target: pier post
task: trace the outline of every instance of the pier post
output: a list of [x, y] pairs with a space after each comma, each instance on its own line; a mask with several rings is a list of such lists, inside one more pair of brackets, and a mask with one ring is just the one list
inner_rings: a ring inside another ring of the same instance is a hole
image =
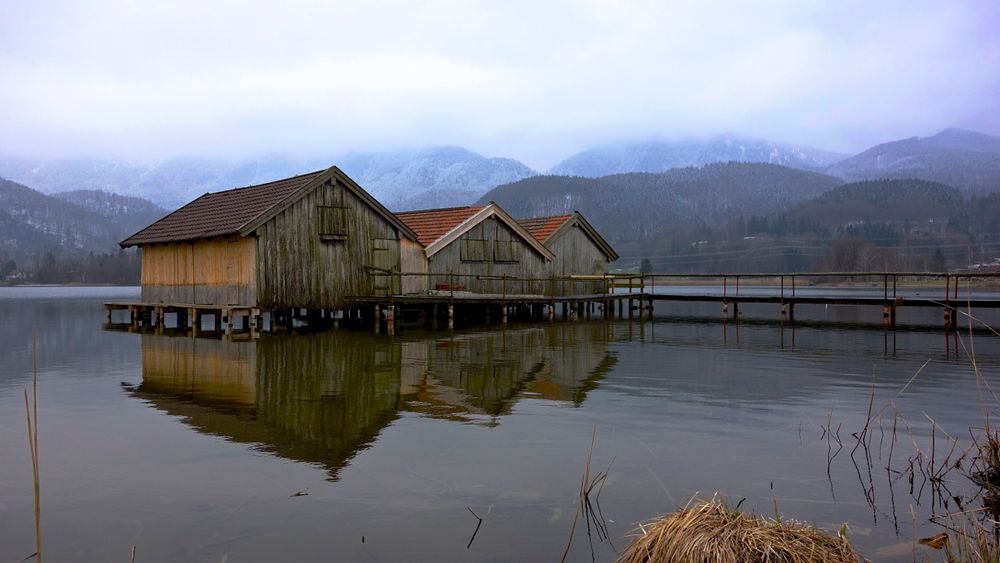
[[547, 316], [549, 321], [554, 321], [555, 313], [555, 303], [551, 302], [548, 306]]
[[[895, 310], [895, 306], [887, 303], [883, 305], [883, 324], [885, 328], [895, 328], [895, 316], [896, 318]], [[947, 316], [947, 308], [946, 310], [946, 318]], [[946, 319], [946, 327], [947, 325], [947, 317]]]
[[794, 322], [794, 303], [783, 303], [781, 306], [781, 313], [782, 321], [786, 321], [792, 323]]
[[198, 309], [193, 307], [188, 309], [188, 316], [191, 320], [191, 337], [198, 337], [198, 332], [200, 328], [200, 317], [198, 313]]
[[391, 336], [394, 335], [395, 329], [395, 314], [394, 312], [395, 308], [393, 305], [389, 305], [386, 309], [386, 316], [387, 334]]
[[505, 304], [501, 306], [501, 324], [505, 326], [508, 322], [508, 306]]
[[957, 328], [957, 315], [955, 309], [949, 307], [945, 307], [944, 312], [944, 323], [946, 331], [951, 331]]
[[379, 305], [375, 303], [374, 308], [374, 333], [378, 335], [380, 331], [381, 319], [381, 310]]
[[454, 305], [449, 303], [448, 308], [448, 329], [453, 331], [454, 327]]

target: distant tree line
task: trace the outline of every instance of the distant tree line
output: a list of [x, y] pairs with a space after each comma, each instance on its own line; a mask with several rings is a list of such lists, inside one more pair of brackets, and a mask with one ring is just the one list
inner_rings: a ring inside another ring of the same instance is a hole
[[97, 253], [77, 254], [63, 256], [59, 249], [51, 249], [17, 261], [6, 253], [0, 251], [0, 283], [13, 284], [35, 283], [42, 284], [85, 284], [108, 285], [139, 285], [141, 256], [137, 251], [123, 250], [116, 253], [101, 254]]

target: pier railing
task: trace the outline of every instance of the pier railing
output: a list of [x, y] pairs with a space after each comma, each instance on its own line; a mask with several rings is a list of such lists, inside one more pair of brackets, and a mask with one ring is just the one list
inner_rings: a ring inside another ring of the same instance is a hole
[[[528, 295], [547, 297], [560, 297], [613, 295], [616, 289], [627, 289], [629, 293], [642, 293], [645, 289], [643, 274], [576, 274], [542, 277], [451, 273], [405, 272], [368, 268], [374, 280], [373, 287], [401, 288], [406, 286], [404, 279], [416, 278], [436, 281], [435, 287], [425, 287], [421, 291], [454, 297], [456, 293], [460, 295], [467, 293], [484, 293], [502, 298]], [[490, 282], [499, 291], [479, 292], [472, 291], [471, 282]]]
[[[897, 272], [877, 271], [855, 272], [768, 272], [746, 273], [643, 273], [576, 274], [542, 277], [534, 277], [453, 273], [403, 272], [370, 268], [371, 275], [391, 280], [380, 287], [402, 287], [405, 278], [419, 278], [439, 280], [438, 287], [426, 289], [442, 293], [466, 292], [468, 281], [486, 281], [499, 282], [499, 292], [490, 292], [502, 296], [538, 294], [548, 297], [564, 297], [576, 294], [613, 295], [620, 293], [656, 293], [657, 287], [676, 285], [680, 282], [721, 286], [725, 297], [740, 298], [741, 284], [746, 286], [748, 281], [753, 285], [773, 285], [778, 291], [779, 297], [796, 297], [798, 289], [805, 285], [812, 287], [821, 286], [855, 287], [859, 286], [881, 288], [885, 302], [897, 300], [899, 283], [930, 285], [930, 280], [943, 285], [940, 296], [943, 302], [958, 301], [960, 284], [964, 281], [967, 287], [995, 284], [1000, 289], [1000, 272]], [[542, 288], [541, 292], [532, 290]]]

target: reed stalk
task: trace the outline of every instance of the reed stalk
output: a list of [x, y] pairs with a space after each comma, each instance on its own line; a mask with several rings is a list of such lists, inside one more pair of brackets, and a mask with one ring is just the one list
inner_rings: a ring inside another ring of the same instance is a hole
[[34, 558], [38, 562], [42, 562], [42, 551], [40, 489], [39, 460], [38, 433], [37, 375], [37, 336], [33, 331], [32, 338], [32, 394], [31, 400], [29, 404], [28, 390], [24, 389], [24, 399], [29, 450], [32, 467], [34, 502], [34, 518], [36, 551], [26, 559]]

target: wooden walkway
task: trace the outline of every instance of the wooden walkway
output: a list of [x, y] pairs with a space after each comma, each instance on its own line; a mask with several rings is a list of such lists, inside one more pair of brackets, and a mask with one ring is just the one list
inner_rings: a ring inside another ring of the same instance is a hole
[[[969, 287], [973, 279], [978, 284], [1000, 282], [1000, 274], [874, 273], [672, 274], [573, 276], [567, 279], [584, 282], [603, 281], [607, 292], [572, 295], [502, 294], [478, 294], [456, 290], [438, 290], [417, 294], [352, 297], [346, 309], [284, 309], [265, 311], [254, 306], [115, 302], [106, 303], [107, 327], [140, 331], [189, 331], [192, 336], [245, 333], [252, 337], [261, 331], [277, 331], [303, 327], [320, 328], [347, 325], [366, 327], [392, 334], [402, 322], [454, 328], [455, 324], [507, 324], [509, 320], [530, 321], [555, 320], [560, 309], [562, 319], [601, 318], [644, 318], [652, 313], [656, 302], [717, 303], [721, 308], [723, 322], [738, 319], [741, 304], [769, 304], [778, 306], [782, 322], [794, 322], [796, 305], [843, 305], [882, 308], [884, 327], [894, 328], [899, 307], [941, 308], [945, 329], [956, 329], [960, 309], [1000, 309], [1000, 287], [990, 286], [989, 292], [975, 291]], [[902, 295], [897, 290], [900, 277], [910, 282], [915, 278], [943, 282], [943, 291], [925, 284], [922, 295]], [[866, 280], [864, 286], [848, 289], [840, 285], [828, 285], [859, 279]], [[823, 278], [813, 283], [805, 287], [798, 281], [804, 278]], [[747, 286], [748, 279], [769, 284]], [[959, 292], [961, 279], [967, 280], [965, 288]], [[211, 320], [210, 328], [204, 328], [206, 320]]]

